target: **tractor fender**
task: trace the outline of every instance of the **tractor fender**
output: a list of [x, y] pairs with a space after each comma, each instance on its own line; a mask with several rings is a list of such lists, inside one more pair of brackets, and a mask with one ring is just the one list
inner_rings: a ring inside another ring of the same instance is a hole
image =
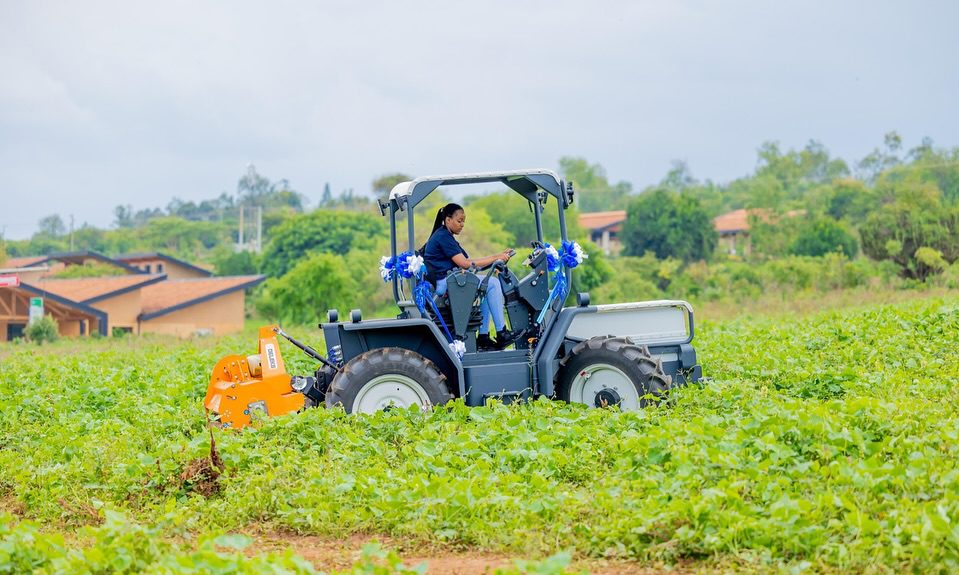
[[566, 334], [575, 316], [584, 313], [596, 313], [596, 306], [586, 306], [588, 307], [563, 308], [547, 326], [545, 338], [538, 344], [534, 357], [536, 368], [534, 390], [539, 394], [551, 397], [555, 394], [554, 381], [562, 354], [560, 353], [561, 347], [566, 340]]
[[458, 357], [449, 347], [446, 338], [432, 321], [422, 318], [408, 319], [379, 319], [337, 323], [324, 323], [322, 326], [328, 346], [339, 345], [343, 364], [361, 354], [377, 348], [394, 347], [411, 350], [431, 360], [448, 379], [448, 387], [459, 397], [465, 396], [465, 381], [462, 363]]

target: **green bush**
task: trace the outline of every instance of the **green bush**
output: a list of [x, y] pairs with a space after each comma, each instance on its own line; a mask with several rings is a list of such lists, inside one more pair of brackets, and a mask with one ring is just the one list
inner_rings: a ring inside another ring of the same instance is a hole
[[[944, 269], [946, 263], [951, 263], [959, 259], [959, 213], [956, 209], [944, 210], [935, 205], [923, 206], [914, 206], [903, 203], [895, 203], [883, 207], [869, 216], [861, 231], [863, 253], [876, 260], [890, 260], [899, 265], [900, 273], [905, 277], [922, 281]], [[940, 257], [930, 260], [931, 252], [916, 253], [923, 248], [935, 249]], [[930, 261], [937, 265], [926, 265]], [[944, 265], [938, 264], [940, 259]]]
[[39, 320], [31, 324], [24, 330], [24, 334], [29, 341], [39, 344], [46, 342], [55, 342], [59, 337], [59, 327], [57, 322], [49, 314]]
[[822, 256], [834, 252], [839, 252], [850, 258], [856, 255], [858, 248], [858, 243], [855, 237], [840, 222], [828, 217], [821, 217], [808, 220], [800, 227], [798, 234], [790, 246], [790, 253], [795, 255]]
[[214, 262], [216, 275], [226, 276], [239, 275], [252, 275], [258, 273], [259, 265], [259, 259], [255, 253], [247, 251], [235, 252], [228, 250], [223, 250], [214, 256]]

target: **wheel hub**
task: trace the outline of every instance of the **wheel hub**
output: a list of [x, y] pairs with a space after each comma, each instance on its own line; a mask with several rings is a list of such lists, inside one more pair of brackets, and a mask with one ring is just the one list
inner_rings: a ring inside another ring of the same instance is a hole
[[412, 379], [402, 374], [385, 374], [372, 379], [360, 389], [354, 401], [353, 413], [372, 413], [383, 410], [392, 409], [405, 409], [413, 405], [425, 406], [430, 404], [429, 397], [421, 385]]
[[636, 388], [627, 374], [617, 367], [603, 362], [597, 362], [583, 368], [573, 379], [570, 385], [570, 401], [598, 407], [618, 405], [622, 411], [629, 411], [638, 409], [640, 405], [640, 398]]
[[596, 408], [607, 407], [617, 405], [622, 401], [622, 399], [616, 390], [606, 388], [598, 392], [595, 397], [594, 404]]

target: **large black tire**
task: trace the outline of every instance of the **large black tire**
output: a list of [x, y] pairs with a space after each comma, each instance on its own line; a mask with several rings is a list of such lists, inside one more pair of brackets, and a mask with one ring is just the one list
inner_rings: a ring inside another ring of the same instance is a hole
[[666, 397], [673, 379], [663, 371], [661, 361], [652, 357], [647, 347], [636, 344], [626, 337], [598, 336], [577, 344], [561, 362], [556, 391], [557, 398], [569, 402], [583, 403], [596, 407], [618, 405], [624, 410], [638, 409]]
[[326, 394], [326, 405], [331, 408], [341, 404], [347, 413], [364, 412], [369, 413], [392, 406], [402, 408], [415, 404], [426, 406], [445, 404], [453, 399], [446, 383], [446, 377], [431, 361], [419, 354], [403, 348], [388, 347], [369, 351], [354, 358], [339, 370]]

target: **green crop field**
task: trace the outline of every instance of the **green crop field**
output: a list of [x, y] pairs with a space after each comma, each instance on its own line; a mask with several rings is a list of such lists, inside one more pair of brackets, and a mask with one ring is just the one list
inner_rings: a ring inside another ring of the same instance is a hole
[[[645, 565], [653, 569], [809, 572], [956, 572], [959, 568], [959, 345], [959, 298], [947, 297], [802, 315], [754, 316], [702, 324], [695, 343], [710, 384], [676, 390], [666, 404], [634, 413], [589, 409], [541, 400], [528, 405], [467, 408], [459, 403], [427, 413], [405, 410], [360, 417], [323, 409], [267, 420], [248, 432], [214, 432], [222, 475], [207, 464], [211, 446], [201, 402], [212, 366], [222, 354], [254, 351], [252, 334], [214, 340], [129, 339], [0, 346], [0, 573], [108, 573], [117, 572], [212, 573], [312, 572], [312, 565], [290, 553], [264, 553], [252, 542], [263, 533], [345, 540], [358, 535], [446, 553], [472, 552], [547, 559], [508, 566], [504, 572], [555, 573]], [[412, 572], [386, 551], [370, 549], [348, 573]], [[291, 345], [284, 348], [291, 371], [305, 372], [310, 366]], [[296, 335], [315, 343], [315, 334], [299, 331]]]

